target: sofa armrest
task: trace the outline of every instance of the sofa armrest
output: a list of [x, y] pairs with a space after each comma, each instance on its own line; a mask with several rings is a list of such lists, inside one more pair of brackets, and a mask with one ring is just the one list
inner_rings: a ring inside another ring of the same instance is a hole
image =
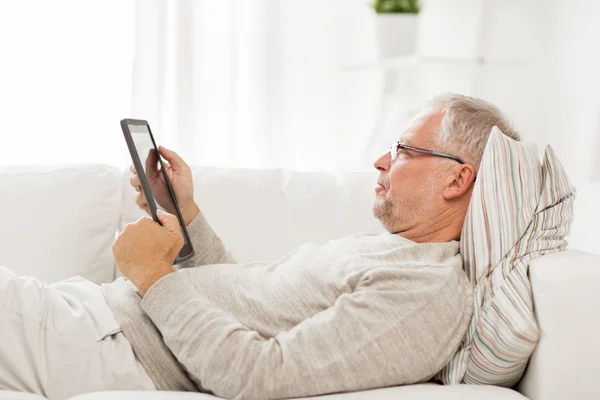
[[533, 289], [535, 314], [541, 331], [540, 341], [533, 355], [523, 378], [516, 388], [531, 400], [586, 399], [597, 398], [600, 388], [600, 381], [598, 373], [598, 362], [600, 358], [600, 256], [573, 250], [567, 250], [562, 252], [554, 253], [536, 259], [531, 263], [529, 271]]

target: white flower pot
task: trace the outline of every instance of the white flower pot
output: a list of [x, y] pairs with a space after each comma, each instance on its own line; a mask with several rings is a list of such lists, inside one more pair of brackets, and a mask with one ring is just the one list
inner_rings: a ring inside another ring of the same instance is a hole
[[418, 14], [391, 13], [389, 14], [376, 14], [376, 21], [377, 53], [379, 59], [385, 59], [398, 56], [414, 54], [416, 49], [416, 42]]

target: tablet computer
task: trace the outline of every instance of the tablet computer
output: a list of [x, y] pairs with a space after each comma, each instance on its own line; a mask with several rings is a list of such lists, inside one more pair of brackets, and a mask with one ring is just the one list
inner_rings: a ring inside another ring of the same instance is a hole
[[[177, 216], [184, 241], [184, 245], [174, 261], [176, 264], [192, 257], [194, 252], [176, 197], [149, 125], [146, 120], [128, 119], [122, 119], [120, 123], [131, 157], [139, 179], [141, 188], [147, 202], [151, 217], [160, 224], [157, 214], [157, 209], [173, 214]], [[152, 174], [159, 173], [163, 175], [166, 186], [159, 181], [153, 188], [147, 177], [147, 170]]]

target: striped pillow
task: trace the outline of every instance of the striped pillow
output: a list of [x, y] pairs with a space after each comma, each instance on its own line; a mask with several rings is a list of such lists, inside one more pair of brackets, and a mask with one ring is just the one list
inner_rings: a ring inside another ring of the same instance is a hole
[[533, 311], [531, 283], [528, 278], [528, 265], [533, 258], [552, 252], [563, 250], [568, 243], [563, 239], [570, 231], [575, 191], [551, 147], [546, 147], [543, 164], [539, 163], [536, 145], [514, 141], [503, 134], [498, 128], [494, 127], [488, 140], [461, 235], [460, 247], [466, 273], [474, 287], [474, 312], [465, 338], [452, 359], [436, 377], [445, 384], [487, 384], [511, 387], [518, 382], [539, 339], [539, 331]]

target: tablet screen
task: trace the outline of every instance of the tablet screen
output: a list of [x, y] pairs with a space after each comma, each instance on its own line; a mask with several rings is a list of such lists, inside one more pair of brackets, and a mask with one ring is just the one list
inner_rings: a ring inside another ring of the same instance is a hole
[[161, 187], [154, 184], [154, 178], [159, 171], [162, 174], [160, 163], [158, 161], [157, 153], [150, 136], [147, 125], [128, 124], [129, 129], [142, 166], [151, 188], [153, 196], [158, 208], [169, 213], [176, 215], [175, 206], [172, 198], [166, 187], [164, 187], [164, 178], [161, 177]]

